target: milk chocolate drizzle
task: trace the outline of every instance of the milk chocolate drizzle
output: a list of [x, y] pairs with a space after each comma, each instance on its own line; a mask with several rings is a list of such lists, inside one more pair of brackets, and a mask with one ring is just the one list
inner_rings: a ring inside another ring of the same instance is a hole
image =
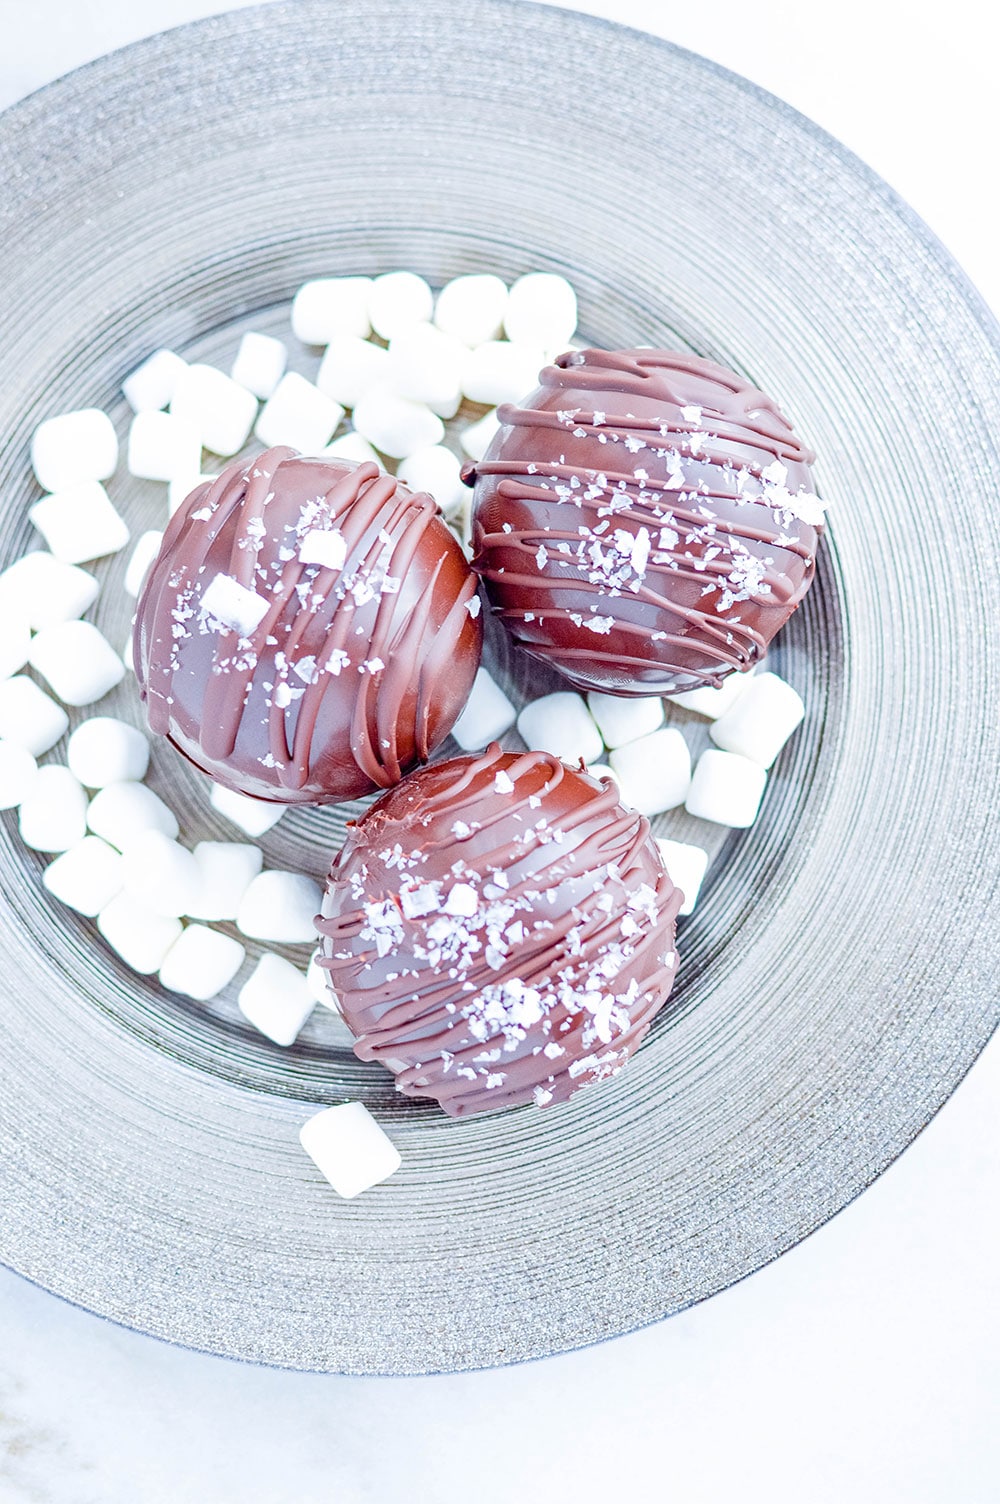
[[[475, 580], [429, 494], [413, 494], [374, 465], [306, 459], [287, 448], [273, 448], [247, 464], [238, 462], [191, 496], [171, 520], [139, 601], [135, 633], [135, 665], [152, 730], [170, 737], [186, 755], [229, 786], [250, 794], [293, 802], [343, 799], [396, 782], [442, 740], [460, 711], [476, 670], [482, 641]], [[218, 573], [267, 600], [267, 611], [247, 634], [204, 615], [201, 596]], [[346, 554], [341, 568], [300, 562], [301, 538], [316, 530], [340, 533]]]
[[396, 1073], [397, 1088], [408, 1096], [433, 1098], [454, 1117], [528, 1102], [545, 1106], [622, 1069], [670, 992], [677, 963], [673, 925], [683, 897], [665, 872], [645, 817], [624, 808], [610, 779], [600, 783], [543, 752], [503, 753], [495, 743], [484, 754], [431, 765], [389, 792], [353, 827], [332, 867], [320, 920], [321, 958], [362, 1060], [380, 1060]]
[[558, 667], [578, 686], [636, 694], [667, 693], [719, 682], [732, 670], [745, 670], [761, 659], [767, 643], [802, 599], [811, 582], [823, 510], [811, 490], [812, 454], [797, 438], [773, 401], [740, 377], [706, 360], [668, 351], [583, 351], [563, 355], [540, 373], [540, 387], [522, 406], [504, 405], [497, 410], [502, 427], [482, 462], [462, 472], [474, 489], [474, 559], [495, 611], [521, 646]]

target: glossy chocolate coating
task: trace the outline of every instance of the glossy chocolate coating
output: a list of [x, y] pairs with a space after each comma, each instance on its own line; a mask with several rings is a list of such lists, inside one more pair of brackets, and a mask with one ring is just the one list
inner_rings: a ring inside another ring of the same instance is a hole
[[811, 455], [771, 399], [722, 366], [688, 355], [649, 350], [614, 352], [570, 351], [540, 373], [540, 387], [520, 405], [499, 407], [500, 429], [482, 462], [463, 472], [474, 488], [473, 556], [494, 610], [520, 646], [561, 671], [576, 687], [626, 695], [682, 692], [751, 668], [803, 597], [812, 580], [823, 509], [812, 491]]
[[[237, 462], [193, 493], [173, 516], [138, 600], [133, 659], [150, 726], [225, 787], [253, 796], [289, 803], [325, 803], [348, 799], [395, 783], [443, 741], [466, 701], [478, 665], [483, 637], [475, 577], [429, 495], [412, 493], [373, 465], [302, 457], [289, 448], [273, 448], [248, 463]], [[245, 634], [201, 609], [202, 597], [218, 574], [252, 590], [267, 610], [257, 626]], [[329, 531], [344, 556], [341, 568], [302, 562], [298, 554], [308, 536]]]
[[453, 1117], [531, 1102], [543, 1106], [564, 1100], [579, 1088], [617, 1073], [630, 1057], [670, 992], [676, 967], [675, 918], [682, 899], [664, 868], [645, 817], [622, 807], [611, 780], [598, 781], [544, 753], [502, 753], [495, 743], [484, 753], [430, 765], [383, 796], [354, 827], [332, 867], [320, 920], [321, 958], [362, 1060], [380, 1060], [396, 1073], [397, 1088], [408, 1096], [433, 1098]]

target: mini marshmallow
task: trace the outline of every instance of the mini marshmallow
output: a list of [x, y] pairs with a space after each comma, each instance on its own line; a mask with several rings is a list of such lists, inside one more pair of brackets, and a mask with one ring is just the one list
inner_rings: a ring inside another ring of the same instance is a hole
[[87, 483], [106, 480], [114, 473], [118, 458], [118, 443], [113, 424], [103, 411], [91, 408], [60, 415], [41, 423], [34, 433], [31, 443], [31, 464], [40, 485], [51, 494]]
[[339, 529], [316, 529], [308, 532], [301, 540], [298, 550], [298, 558], [301, 563], [338, 571], [342, 569], [347, 555], [347, 542]]
[[604, 751], [601, 737], [581, 695], [570, 691], [560, 691], [531, 702], [522, 709], [517, 718], [517, 729], [529, 749], [548, 752], [575, 767], [581, 758], [585, 764], [596, 761]]
[[486, 669], [481, 667], [477, 670], [470, 694], [461, 714], [452, 728], [452, 735], [463, 751], [480, 750], [509, 730], [517, 718], [514, 706]]
[[289, 371], [282, 378], [272, 395], [261, 410], [254, 430], [258, 439], [267, 446], [288, 445], [307, 455], [316, 455], [327, 445], [344, 414], [343, 407], [298, 373]]
[[53, 623], [79, 618], [97, 598], [100, 588], [99, 581], [90, 573], [74, 565], [61, 562], [45, 551], [40, 550], [25, 555], [0, 574], [0, 612], [8, 607], [24, 616], [29, 626], [36, 631]]
[[330, 983], [330, 971], [319, 964], [320, 952], [318, 948], [311, 955], [306, 974], [306, 982], [315, 1001], [322, 1004], [339, 1015], [340, 1011], [339, 1000]]
[[400, 331], [391, 339], [388, 350], [389, 362], [386, 381], [399, 395], [426, 404], [441, 418], [452, 418], [458, 410], [462, 399], [462, 378], [469, 351], [458, 339], [443, 333], [432, 324], [417, 324]]
[[0, 682], [0, 736], [37, 757], [50, 749], [67, 731], [69, 723], [65, 710], [54, 701], [32, 680], [22, 674]]
[[214, 784], [211, 791], [210, 801], [213, 808], [249, 836], [255, 839], [263, 835], [279, 822], [286, 810], [286, 805], [253, 798]]
[[128, 845], [141, 832], [154, 829], [175, 840], [179, 832], [178, 822], [173, 813], [151, 789], [139, 782], [122, 781], [106, 785], [94, 797], [87, 808], [87, 823], [90, 829], [120, 851], [124, 851]]
[[548, 350], [561, 350], [568, 345], [576, 331], [578, 314], [576, 294], [570, 283], [558, 274], [530, 273], [519, 278], [511, 285], [504, 317], [504, 328], [510, 340], [535, 343]]
[[358, 338], [366, 338], [371, 328], [368, 311], [373, 279], [365, 277], [320, 278], [306, 283], [296, 292], [291, 311], [291, 323], [294, 334], [307, 345], [326, 345], [337, 335], [352, 335]]
[[494, 408], [476, 422], [463, 429], [459, 437], [462, 450], [475, 462], [481, 461], [501, 425]]
[[389, 342], [404, 329], [430, 320], [433, 312], [433, 293], [428, 283], [417, 274], [407, 271], [397, 271], [381, 275], [373, 280], [368, 309], [372, 328], [377, 335]]
[[68, 621], [43, 628], [31, 642], [30, 663], [64, 703], [73, 706], [84, 706], [99, 700], [122, 680], [125, 670], [122, 660], [96, 626], [86, 621]]
[[219, 629], [235, 632], [243, 639], [250, 638], [271, 607], [269, 601], [241, 584], [229, 575], [218, 573], [202, 592], [198, 614]]
[[35, 757], [23, 747], [7, 740], [0, 740], [0, 810], [13, 808], [19, 805], [28, 794], [35, 780], [37, 769]]
[[601, 733], [606, 748], [618, 748], [655, 730], [663, 724], [664, 716], [662, 700], [653, 697], [625, 698], [591, 691], [587, 696], [587, 703]]
[[165, 988], [203, 1003], [221, 993], [238, 973], [246, 954], [243, 946], [232, 937], [198, 924], [192, 924], [185, 928], [166, 953], [159, 968], [159, 980]]
[[186, 361], [169, 349], [159, 349], [132, 373], [122, 384], [122, 391], [133, 412], [162, 409], [168, 406], [173, 396], [178, 378], [187, 365]]
[[791, 686], [774, 673], [758, 673], [737, 701], [710, 728], [709, 733], [713, 741], [723, 750], [744, 756], [766, 768], [770, 768], [785, 744], [804, 718], [805, 708], [801, 697]]
[[143, 732], [121, 720], [111, 717], [99, 716], [86, 719], [74, 730], [67, 743], [67, 762], [71, 770], [85, 787], [98, 790], [112, 783], [141, 781], [145, 776], [149, 761], [149, 742]]
[[737, 829], [749, 827], [757, 816], [768, 775], [762, 766], [734, 753], [709, 748], [702, 753], [697, 762], [686, 801], [687, 811], [695, 817]]
[[159, 550], [163, 537], [163, 532], [151, 529], [141, 535], [134, 548], [127, 565], [123, 583], [125, 592], [134, 599], [139, 595], [146, 575]]
[[298, 1133], [301, 1144], [323, 1176], [343, 1199], [352, 1199], [373, 1186], [384, 1181], [400, 1168], [402, 1161], [398, 1151], [361, 1102], [350, 1102], [319, 1111], [304, 1124]]
[[243, 336], [230, 373], [233, 380], [264, 401], [271, 396], [285, 371], [287, 363], [287, 350], [282, 340], [256, 332], [248, 332]]
[[717, 719], [728, 711], [742, 695], [752, 681], [753, 670], [731, 673], [718, 688], [706, 686], [667, 697], [670, 703], [710, 719]]
[[197, 882], [188, 902], [187, 915], [195, 919], [218, 921], [235, 919], [246, 890], [262, 870], [263, 858], [260, 848], [246, 843], [203, 841], [194, 846], [193, 855], [197, 870]]
[[360, 434], [350, 431], [337, 438], [322, 450], [322, 457], [326, 457], [345, 460], [358, 463], [371, 463], [376, 465], [380, 471], [384, 471], [385, 467], [373, 447]]
[[115, 509], [102, 485], [96, 481], [91, 481], [43, 498], [29, 509], [29, 519], [42, 535], [52, 554], [61, 562], [75, 565], [118, 552], [128, 543], [130, 534], [127, 525]]
[[197, 363], [189, 366], [179, 375], [170, 406], [170, 414], [177, 419], [189, 423], [198, 434], [200, 445], [215, 454], [227, 457], [236, 454], [247, 441], [258, 410], [257, 400], [253, 393], [220, 370], [208, 364]]
[[267, 941], [290, 943], [314, 942], [316, 937], [314, 920], [320, 909], [321, 891], [318, 883], [303, 874], [279, 870], [263, 872], [249, 884], [240, 903], [236, 920], [237, 927], [251, 938]]
[[413, 491], [427, 491], [434, 497], [445, 516], [450, 518], [458, 515], [469, 492], [460, 479], [460, 463], [457, 457], [442, 444], [424, 446], [415, 451], [400, 463], [396, 470], [397, 478]]
[[39, 768], [28, 792], [20, 803], [19, 832], [24, 845], [45, 852], [64, 852], [86, 836], [87, 797], [81, 785], [68, 768], [54, 764]]
[[123, 891], [110, 901], [97, 915], [97, 928], [107, 942], [130, 968], [140, 974], [148, 975], [158, 970], [172, 946], [176, 943], [182, 931], [181, 921], [152, 913]]
[[172, 481], [175, 477], [196, 474], [200, 471], [202, 443], [198, 427], [187, 418], [172, 411], [144, 410], [134, 417], [129, 430], [127, 464], [129, 471], [134, 477], [160, 481]]
[[678, 911], [679, 917], [693, 913], [709, 861], [709, 853], [699, 846], [658, 837], [656, 843], [671, 881], [684, 894], [684, 902]]
[[647, 816], [673, 808], [683, 803], [691, 781], [691, 758], [684, 736], [675, 728], [663, 728], [613, 750], [608, 761], [619, 779], [622, 802]]
[[434, 323], [442, 331], [453, 336], [470, 348], [497, 338], [501, 331], [508, 300], [508, 288], [500, 278], [491, 274], [471, 274], [458, 277], [445, 284], [438, 296], [434, 312]]
[[0, 679], [8, 679], [24, 667], [30, 655], [32, 638], [26, 617], [0, 602]]
[[539, 373], [546, 363], [542, 346], [500, 341], [488, 341], [471, 352], [463, 370], [463, 392], [472, 402], [494, 404], [519, 401], [538, 386]]
[[121, 891], [123, 880], [121, 855], [99, 837], [86, 835], [54, 860], [45, 870], [42, 880], [46, 889], [62, 903], [87, 917], [93, 918]]
[[122, 661], [127, 673], [135, 673], [134, 664], [133, 643], [131, 631], [123, 647], [121, 655]]
[[388, 374], [389, 356], [386, 350], [368, 340], [345, 334], [337, 334], [329, 343], [316, 377], [316, 385], [325, 395], [347, 408], [353, 408], [369, 388], [384, 380]]
[[615, 770], [605, 763], [587, 764], [586, 772], [592, 777], [598, 780], [610, 778], [616, 787], [620, 787], [620, 779]]
[[260, 958], [254, 971], [239, 992], [238, 1005], [245, 1018], [260, 1032], [280, 1046], [287, 1047], [293, 1043], [313, 1010], [315, 1001], [304, 975], [290, 962], [276, 955], [264, 954]]
[[217, 476], [198, 471], [171, 478], [167, 486], [167, 499], [168, 517], [173, 515], [189, 498], [200, 486], [211, 483]]
[[383, 453], [395, 459], [402, 459], [419, 449], [440, 443], [445, 434], [442, 420], [426, 406], [400, 396], [387, 385], [380, 384], [369, 389], [361, 398], [354, 409], [353, 418], [355, 430]]
[[198, 866], [192, 853], [157, 829], [146, 829], [130, 837], [123, 851], [124, 890], [136, 901], [154, 913], [170, 918], [178, 918], [186, 913], [193, 896], [197, 892], [200, 879]]

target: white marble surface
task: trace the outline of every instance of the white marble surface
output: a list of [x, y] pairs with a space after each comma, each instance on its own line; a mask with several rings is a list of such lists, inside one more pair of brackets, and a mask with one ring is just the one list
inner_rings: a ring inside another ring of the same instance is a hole
[[[992, 1504], [1000, 1495], [1000, 1311], [995, 1270], [1000, 1227], [1000, 1043], [994, 1042], [939, 1117], [877, 1185], [804, 1244], [739, 1286], [667, 1323], [596, 1348], [516, 1369], [422, 1380], [356, 1380], [254, 1369], [174, 1349], [106, 1324], [0, 1271], [0, 1504], [187, 1504], [377, 1504], [404, 1495], [426, 1504], [655, 1498], [683, 1504], [845, 1504]], [[843, 0], [820, 7], [794, 0], [716, 0], [710, 8], [672, 0], [601, 0], [576, 5], [661, 33], [750, 76], [824, 124], [888, 178], [943, 238], [994, 305], [1000, 307], [995, 102], [1000, 33], [980, 0], [953, 0], [946, 6], [885, 0]], [[146, 33], [226, 7], [181, 0], [0, 0], [0, 106], [78, 63]]]

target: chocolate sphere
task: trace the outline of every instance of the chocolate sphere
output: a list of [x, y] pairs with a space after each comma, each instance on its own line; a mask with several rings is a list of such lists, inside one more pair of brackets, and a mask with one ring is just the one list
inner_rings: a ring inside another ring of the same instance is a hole
[[395, 783], [443, 740], [464, 706], [479, 662], [482, 634], [475, 577], [429, 494], [413, 494], [372, 464], [304, 458], [289, 448], [273, 448], [248, 463], [237, 462], [193, 493], [171, 520], [140, 595], [134, 632], [134, 662], [150, 726], [222, 785], [248, 795], [291, 804], [341, 801]]
[[813, 459], [771, 399], [729, 370], [694, 356], [654, 350], [615, 352], [585, 350], [566, 353], [540, 373], [540, 387], [519, 406], [504, 404], [498, 411], [501, 427], [482, 461], [463, 473], [475, 487], [473, 522], [474, 561], [495, 611], [520, 647], [556, 667], [578, 688], [626, 695], [674, 693], [718, 683], [734, 670], [749, 670], [804, 596], [812, 580], [823, 509], [813, 493], [809, 466]]
[[495, 743], [482, 755], [455, 758], [423, 769], [383, 796], [353, 828], [332, 867], [320, 919], [321, 959], [362, 1060], [379, 1060], [396, 1073], [397, 1088], [408, 1096], [433, 1098], [453, 1117], [532, 1102], [542, 1106], [565, 1100], [580, 1087], [616, 1074], [630, 1057], [670, 992], [677, 963], [674, 920], [683, 898], [666, 873], [644, 817], [623, 807], [610, 780], [600, 782], [544, 753], [502, 753]]

